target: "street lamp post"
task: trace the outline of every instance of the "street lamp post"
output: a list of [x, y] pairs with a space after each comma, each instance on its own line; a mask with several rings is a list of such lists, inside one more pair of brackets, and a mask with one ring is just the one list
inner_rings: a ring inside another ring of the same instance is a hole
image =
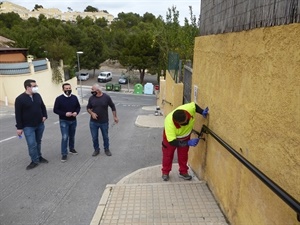
[[78, 69], [78, 75], [80, 83], [80, 93], [81, 103], [83, 103], [83, 99], [82, 88], [82, 82], [80, 78], [80, 66], [79, 55], [84, 53], [81, 51], [77, 51], [77, 55]]

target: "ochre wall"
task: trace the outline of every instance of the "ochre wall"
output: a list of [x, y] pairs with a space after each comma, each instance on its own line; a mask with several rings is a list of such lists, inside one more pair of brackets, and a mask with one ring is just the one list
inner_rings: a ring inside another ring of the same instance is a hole
[[26, 62], [26, 57], [21, 53], [8, 53], [4, 54], [0, 54], [0, 62]]
[[[287, 192], [300, 201], [300, 23], [268, 28], [263, 28], [240, 32], [197, 37], [195, 41], [193, 75], [193, 83], [199, 87], [197, 97], [202, 105], [208, 105], [210, 109], [209, 116], [205, 122], [208, 127]], [[208, 134], [206, 142], [201, 141], [199, 145], [189, 153], [189, 162], [198, 176], [206, 180], [225, 214], [233, 225], [257, 224], [262, 225], [298, 225], [296, 213], [226, 150]], [[200, 129], [203, 121], [199, 121], [196, 125], [196, 129]]]
[[160, 91], [159, 96], [157, 101], [157, 105], [160, 106], [161, 109], [164, 115], [166, 115], [174, 109], [181, 105], [182, 105], [183, 99], [183, 83], [175, 83], [175, 82], [167, 70], [166, 72], [166, 76], [165, 80], [161, 77], [160, 84]]
[[[39, 88], [39, 92], [41, 95], [45, 104], [47, 108], [52, 108], [54, 104], [55, 98], [63, 93], [62, 90], [61, 84], [57, 84], [53, 83], [52, 78], [52, 74], [51, 70], [45, 70], [28, 74], [14, 75], [0, 75], [0, 100], [8, 103], [9, 104], [13, 105], [16, 97], [20, 94], [25, 91], [24, 84], [25, 79], [31, 79], [36, 80]], [[77, 78], [75, 77], [67, 81], [72, 86], [73, 94], [77, 95], [77, 90], [76, 92], [77, 84]], [[48, 68], [50, 68], [50, 62], [48, 62]], [[31, 66], [31, 70], [33, 70], [33, 66]]]
[[160, 107], [163, 113], [163, 109], [164, 105], [162, 100], [165, 99], [165, 94], [166, 82], [164, 78], [162, 77], [160, 77], [159, 90], [156, 95], [157, 97], [157, 106], [161, 106]]

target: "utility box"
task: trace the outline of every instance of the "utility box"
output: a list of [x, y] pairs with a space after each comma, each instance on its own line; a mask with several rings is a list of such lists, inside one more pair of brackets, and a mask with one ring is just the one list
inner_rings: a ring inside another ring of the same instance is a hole
[[153, 93], [154, 85], [151, 83], [146, 83], [144, 86], [144, 94], [152, 95]]
[[142, 85], [138, 83], [139, 84], [135, 84], [134, 89], [134, 94], [143, 94], [143, 86]]
[[114, 84], [113, 86], [113, 90], [116, 91], [120, 91], [121, 89], [121, 85], [119, 84]]
[[106, 91], [112, 91], [113, 89], [113, 84], [109, 83], [107, 83], [106, 86]]

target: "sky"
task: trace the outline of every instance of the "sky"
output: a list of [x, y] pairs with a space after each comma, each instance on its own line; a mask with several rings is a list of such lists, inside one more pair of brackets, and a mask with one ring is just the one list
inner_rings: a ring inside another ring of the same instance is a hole
[[172, 8], [172, 6], [176, 6], [177, 11], [179, 11], [179, 19], [181, 24], [185, 23], [184, 22], [184, 18], [190, 19], [189, 6], [192, 6], [193, 13], [198, 20], [200, 13], [200, 5], [201, 0], [174, 0], [170, 1], [162, 0], [91, 0], [86, 3], [81, 0], [47, 0], [5, 0], [19, 5], [20, 5], [30, 10], [34, 8], [35, 4], [41, 5], [45, 8], [57, 8], [64, 12], [68, 11], [68, 7], [72, 8], [73, 11], [78, 11], [83, 12], [85, 8], [89, 5], [98, 9], [99, 10], [106, 10], [115, 17], [121, 12], [127, 13], [131, 12], [136, 13], [142, 16], [145, 12], [151, 13], [157, 17], [161, 15], [165, 21], [168, 8]]

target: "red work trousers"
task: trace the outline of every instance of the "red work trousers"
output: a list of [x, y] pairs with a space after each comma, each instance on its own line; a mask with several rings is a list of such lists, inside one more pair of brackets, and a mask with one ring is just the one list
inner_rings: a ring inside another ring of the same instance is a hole
[[[188, 172], [188, 165], [187, 167], [188, 156], [189, 146], [182, 147], [178, 147], [170, 145], [166, 138], [165, 134], [163, 135], [162, 150], [162, 174], [169, 174], [172, 168], [172, 164], [175, 150], [177, 149], [177, 153], [179, 168], [179, 173], [183, 174], [187, 174]], [[189, 136], [182, 139], [177, 139], [180, 140], [189, 140], [190, 138], [190, 134]]]

